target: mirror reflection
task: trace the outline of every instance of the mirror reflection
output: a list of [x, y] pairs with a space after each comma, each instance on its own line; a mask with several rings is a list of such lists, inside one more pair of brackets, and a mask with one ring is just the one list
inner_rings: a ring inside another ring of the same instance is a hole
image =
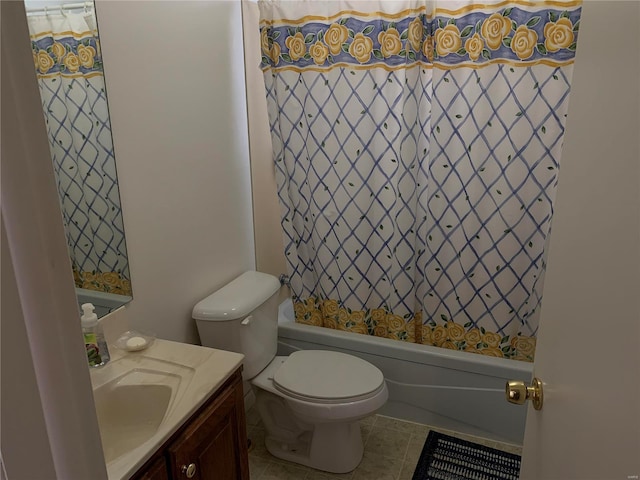
[[131, 300], [132, 293], [106, 92], [96, 17], [93, 3], [66, 3], [59, 0], [25, 0], [34, 65], [39, 87], [68, 246], [79, 303], [92, 302], [96, 307], [96, 313], [101, 316]]

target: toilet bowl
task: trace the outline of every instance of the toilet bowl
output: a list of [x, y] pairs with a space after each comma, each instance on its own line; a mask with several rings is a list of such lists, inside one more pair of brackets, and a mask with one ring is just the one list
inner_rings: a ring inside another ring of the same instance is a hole
[[246, 272], [232, 282], [203, 300], [194, 307], [193, 313], [203, 345], [245, 354], [243, 377], [249, 382], [256, 396], [256, 407], [265, 427], [265, 446], [273, 456], [331, 473], [345, 473], [355, 469], [362, 459], [363, 449], [359, 420], [372, 414], [384, 405], [388, 397], [388, 390], [381, 371], [371, 364], [357, 357], [333, 351], [311, 350], [297, 351], [288, 356], [276, 356], [277, 344], [277, 296], [280, 285], [276, 277], [258, 272]]
[[[256, 392], [256, 405], [267, 432], [265, 441], [268, 451], [276, 457], [333, 473], [344, 473], [355, 469], [362, 459], [363, 449], [359, 420], [372, 414], [384, 405], [388, 397], [388, 390], [381, 372], [374, 366], [356, 357], [336, 352], [304, 350], [292, 353], [289, 357], [277, 356], [251, 383]], [[330, 382], [331, 371], [329, 367], [343, 362], [341, 381], [351, 374], [353, 382]]]

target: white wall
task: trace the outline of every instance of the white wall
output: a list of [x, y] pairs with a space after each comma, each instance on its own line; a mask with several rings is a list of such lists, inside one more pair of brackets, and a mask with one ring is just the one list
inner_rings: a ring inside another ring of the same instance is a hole
[[240, 1], [180, 1], [156, 2], [140, 1], [116, 2], [97, 0], [96, 6], [120, 187], [134, 298], [125, 311], [133, 327], [154, 332], [161, 338], [192, 343], [198, 343], [197, 331], [190, 315], [194, 304], [246, 270], [255, 268], [251, 200], [241, 12]]
[[[3, 319], [0, 351], [2, 352], [1, 369], [2, 387], [3, 391], [0, 416], [2, 425], [1, 453], [6, 459], [6, 467], [8, 474], [15, 476], [20, 473], [33, 478], [43, 478], [55, 476], [55, 468], [46, 428], [45, 418], [38, 388], [34, 363], [29, 346], [29, 340], [20, 303], [20, 298], [6, 237], [4, 222], [2, 220], [0, 242], [2, 259], [0, 263], [2, 267], [1, 279], [2, 289], [1, 315]], [[37, 461], [33, 462], [32, 449], [37, 452]]]
[[75, 294], [43, 116], [30, 47], [24, 7], [20, 2], [1, 2], [1, 85], [2, 223], [1, 254], [2, 273], [1, 384], [2, 398], [0, 411], [2, 460], [8, 479], [32, 478], [103, 479], [107, 477], [93, 401]]
[[251, 154], [253, 199], [256, 252], [256, 261], [258, 270], [275, 275], [288, 272], [284, 254], [283, 235], [280, 225], [280, 208], [278, 200], [269, 124], [263, 74], [259, 67], [261, 60], [259, 26], [259, 9], [256, 1], [246, 1], [242, 3], [245, 46], [245, 60], [249, 121], [249, 137]]

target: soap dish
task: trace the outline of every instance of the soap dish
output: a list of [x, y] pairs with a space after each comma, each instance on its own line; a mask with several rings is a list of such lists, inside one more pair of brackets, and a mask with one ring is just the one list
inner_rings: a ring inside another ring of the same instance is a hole
[[155, 336], [132, 330], [124, 332], [116, 341], [114, 345], [118, 348], [127, 351], [138, 351], [143, 350], [152, 345], [155, 340]]

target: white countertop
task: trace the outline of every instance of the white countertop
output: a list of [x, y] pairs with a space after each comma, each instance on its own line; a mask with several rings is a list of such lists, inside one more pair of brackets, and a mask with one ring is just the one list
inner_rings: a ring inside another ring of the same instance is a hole
[[178, 387], [165, 416], [156, 433], [149, 439], [135, 448], [107, 463], [108, 479], [117, 480], [131, 477], [184, 422], [221, 386], [242, 363], [244, 356], [240, 354], [221, 350], [157, 339], [149, 348], [138, 352], [127, 352], [110, 347], [111, 361], [104, 367], [91, 370], [91, 379], [94, 390], [102, 385], [119, 377], [138, 363], [142, 369], [145, 361], [160, 362], [170, 370], [174, 366], [176, 372], [187, 372], [187, 379]]

